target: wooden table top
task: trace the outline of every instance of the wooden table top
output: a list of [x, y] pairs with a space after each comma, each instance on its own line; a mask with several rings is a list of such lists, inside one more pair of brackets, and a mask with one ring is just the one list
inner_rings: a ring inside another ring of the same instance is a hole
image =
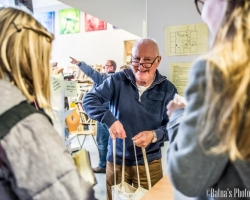
[[142, 200], [174, 200], [173, 187], [169, 179], [168, 175], [165, 175], [162, 179], [151, 188], [141, 199]]
[[70, 134], [77, 135], [89, 135], [90, 134], [95, 135], [95, 131], [94, 130], [88, 131], [90, 130], [86, 130], [82, 131], [73, 131], [69, 132]]

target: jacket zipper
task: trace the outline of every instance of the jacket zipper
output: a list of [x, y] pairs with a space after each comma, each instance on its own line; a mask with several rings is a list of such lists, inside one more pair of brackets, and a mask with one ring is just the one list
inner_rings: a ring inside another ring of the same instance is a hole
[[[138, 100], [140, 103], [141, 101], [141, 96], [140, 98], [139, 93], [137, 86], [135, 85], [127, 74], [127, 73], [124, 72], [127, 78], [131, 81], [132, 85], [133, 85], [137, 88], [138, 96], [139, 96]], [[151, 85], [148, 89], [147, 88], [144, 92], [148, 90], [161, 83], [167, 79], [168, 78], [166, 78], [162, 79], [160, 82], [156, 82], [154, 85], [154, 86], [151, 87]]]
[[[163, 79], [163, 80], [154, 84], [155, 85], [151, 87], [151, 86], [144, 91], [143, 93], [152, 88], [166, 80], [167, 79]], [[137, 86], [133, 84], [133, 82], [131, 80], [130, 78], [130, 80], [132, 84], [133, 85], [137, 88], [138, 94], [139, 96], [138, 101], [141, 102], [141, 95], [140, 97], [139, 92]], [[143, 94], [142, 93], [142, 95], [143, 95]]]

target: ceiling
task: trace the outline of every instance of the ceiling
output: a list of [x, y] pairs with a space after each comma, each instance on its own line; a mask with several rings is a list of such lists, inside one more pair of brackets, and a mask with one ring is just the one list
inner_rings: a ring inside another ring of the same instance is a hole
[[56, 0], [33, 0], [33, 7], [34, 9], [44, 7], [54, 6], [57, 5], [61, 5], [62, 3]]

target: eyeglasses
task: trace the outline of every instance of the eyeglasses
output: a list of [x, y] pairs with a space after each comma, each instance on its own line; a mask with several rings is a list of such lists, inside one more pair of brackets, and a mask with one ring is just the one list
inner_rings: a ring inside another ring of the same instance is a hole
[[135, 58], [131, 55], [131, 65], [135, 67], [139, 67], [141, 65], [145, 68], [151, 68], [154, 63], [159, 56], [158, 56], [154, 59], [152, 63], [141, 63], [137, 61], [136, 61], [132, 59], [137, 59]]
[[194, 2], [196, 6], [196, 8], [199, 14], [201, 15], [202, 9], [204, 4], [204, 0], [194, 0]]

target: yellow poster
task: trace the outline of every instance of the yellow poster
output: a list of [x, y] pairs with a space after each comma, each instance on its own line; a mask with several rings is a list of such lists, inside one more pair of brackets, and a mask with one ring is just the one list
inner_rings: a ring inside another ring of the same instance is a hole
[[208, 30], [207, 25], [203, 23], [198, 23], [200, 24], [191, 24], [179, 26], [176, 26], [166, 27], [166, 55], [169, 56], [184, 55], [201, 54], [206, 53], [208, 50]]
[[64, 79], [61, 73], [60, 74], [54, 75], [51, 76], [51, 91], [52, 95], [56, 95], [60, 94], [60, 92], [64, 89], [63, 80]]
[[181, 62], [179, 63], [170, 63], [170, 81], [174, 84], [177, 89], [178, 93], [179, 94], [183, 96], [184, 94], [185, 89], [188, 83], [188, 79], [189, 71], [191, 67], [192, 62]]

